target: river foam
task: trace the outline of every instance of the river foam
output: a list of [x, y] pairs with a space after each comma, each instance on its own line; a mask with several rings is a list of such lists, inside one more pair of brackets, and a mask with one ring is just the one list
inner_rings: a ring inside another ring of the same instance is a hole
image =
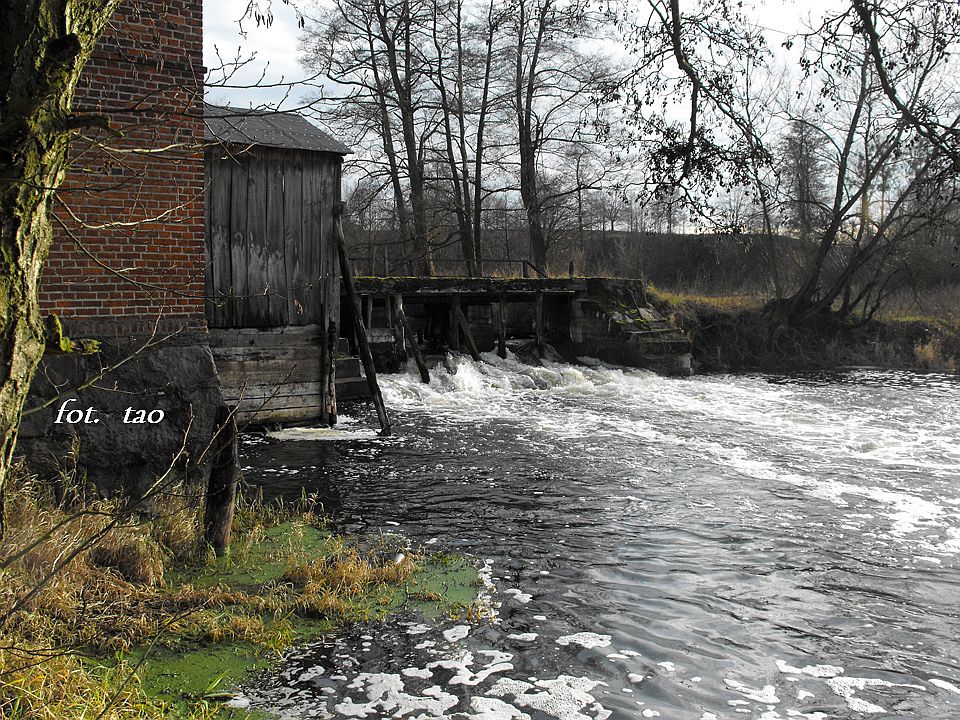
[[[954, 609], [960, 553], [960, 453], [956, 441], [960, 385], [950, 379], [929, 380], [860, 372], [827, 377], [718, 376], [671, 379], [602, 364], [533, 366], [487, 354], [483, 363], [452, 356], [432, 371], [428, 386], [413, 372], [380, 377], [396, 436], [331, 442], [338, 465], [321, 474], [345, 523], [375, 531], [398, 523], [412, 544], [484, 557], [480, 589], [486, 619], [478, 624], [407, 616], [378, 626], [361, 643], [349, 628], [288, 659], [290, 673], [269, 690], [247, 692], [252, 708], [281, 710], [281, 717], [389, 717], [473, 720], [688, 718], [715, 720], [745, 716], [768, 720], [845, 718], [875, 715], [946, 720], [956, 717], [958, 683], [951, 675], [960, 635]], [[311, 443], [271, 437], [267, 442], [286, 469], [262, 473], [268, 482], [305, 478], [317, 462], [295, 464]]]

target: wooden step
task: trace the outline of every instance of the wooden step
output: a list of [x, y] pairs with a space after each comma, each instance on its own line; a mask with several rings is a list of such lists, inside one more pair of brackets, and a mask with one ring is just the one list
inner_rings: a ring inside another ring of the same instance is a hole
[[368, 384], [365, 378], [336, 378], [336, 395], [338, 401], [345, 400], [355, 400], [368, 399], [371, 397]]
[[336, 375], [337, 379], [357, 378], [362, 376], [360, 359], [356, 357], [344, 357], [342, 358], [336, 358]]

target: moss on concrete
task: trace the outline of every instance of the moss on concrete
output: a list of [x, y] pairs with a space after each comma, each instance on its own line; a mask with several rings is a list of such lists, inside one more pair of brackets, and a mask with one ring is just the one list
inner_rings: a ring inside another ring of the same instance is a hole
[[84, 339], [74, 340], [66, 336], [63, 331], [62, 323], [57, 315], [51, 314], [46, 319], [46, 346], [45, 351], [49, 353], [70, 354], [92, 354], [100, 352], [101, 343], [97, 340], [91, 339]]

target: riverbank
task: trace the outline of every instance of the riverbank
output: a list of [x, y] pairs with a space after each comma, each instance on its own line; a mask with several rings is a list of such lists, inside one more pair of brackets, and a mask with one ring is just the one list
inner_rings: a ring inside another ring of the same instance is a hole
[[407, 548], [403, 537], [387, 535], [361, 541], [332, 533], [307, 501], [285, 507], [242, 502], [235, 519], [233, 548], [228, 556], [215, 559], [197, 541], [200, 518], [194, 496], [170, 491], [162, 512], [147, 516], [124, 512], [121, 502], [83, 499], [79, 493], [55, 493], [23, 478], [7, 495], [9, 526], [0, 548], [0, 604], [5, 642], [0, 650], [0, 718], [19, 718], [169, 718], [250, 717], [244, 710], [230, 707], [231, 687], [253, 670], [275, 664], [289, 646], [312, 640], [342, 624], [375, 620], [400, 612], [476, 619], [483, 610], [475, 603], [478, 584], [477, 570], [464, 558]]
[[949, 372], [960, 371], [960, 324], [947, 319], [906, 315], [872, 320], [860, 325], [845, 324], [829, 319], [801, 328], [780, 328], [772, 333], [768, 320], [762, 314], [764, 299], [754, 296], [739, 295], [721, 296], [695, 295], [664, 291], [650, 286], [647, 290], [647, 296], [652, 305], [690, 337], [696, 372], [707, 372], [823, 370], [855, 366]]

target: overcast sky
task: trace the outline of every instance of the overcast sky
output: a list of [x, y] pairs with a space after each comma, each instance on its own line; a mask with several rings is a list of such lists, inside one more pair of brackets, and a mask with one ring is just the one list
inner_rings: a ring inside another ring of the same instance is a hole
[[[275, 22], [269, 27], [259, 26], [249, 20], [244, 23], [246, 37], [242, 37], [238, 21], [243, 15], [249, 0], [204, 0], [204, 26], [205, 64], [209, 69], [221, 65], [217, 58], [217, 49], [225, 60], [234, 60], [239, 50], [245, 58], [254, 52], [257, 58], [233, 78], [231, 85], [256, 85], [263, 75], [265, 84], [302, 80], [306, 74], [299, 64], [299, 33], [297, 12], [280, 0], [273, 0], [272, 7]], [[844, 0], [767, 0], [763, 2], [757, 0], [753, 14], [757, 23], [768, 29], [768, 40], [771, 47], [779, 46], [786, 34], [800, 29], [803, 20], [813, 12], [818, 17], [825, 8], [845, 6]], [[247, 107], [268, 103], [275, 104], [285, 95], [283, 88], [218, 88], [208, 92], [207, 99], [212, 102]], [[284, 107], [296, 107], [309, 90], [305, 88], [293, 88]], [[309, 15], [313, 6], [309, 0], [302, 0], [296, 4]], [[261, 0], [261, 5], [266, 5], [269, 0]]]
[[[299, 39], [298, 17], [293, 9], [279, 0], [273, 2], [274, 23], [269, 27], [257, 26], [255, 22], [249, 19], [242, 25], [247, 37], [242, 36], [238, 21], [243, 15], [249, 0], [204, 0], [204, 61], [207, 68], [212, 69], [221, 65], [217, 52], [227, 62], [233, 61], [239, 53], [245, 58], [255, 53], [257, 58], [230, 80], [232, 85], [256, 84], [264, 77], [264, 84], [302, 80], [306, 74], [300, 66], [298, 45]], [[207, 92], [208, 101], [246, 107], [278, 102], [284, 95], [285, 90], [278, 88], [253, 89], [239, 88], [215, 88]], [[305, 91], [294, 88], [290, 94], [290, 100], [284, 105], [292, 107], [303, 97]], [[216, 85], [218, 78], [215, 74], [209, 80]]]

